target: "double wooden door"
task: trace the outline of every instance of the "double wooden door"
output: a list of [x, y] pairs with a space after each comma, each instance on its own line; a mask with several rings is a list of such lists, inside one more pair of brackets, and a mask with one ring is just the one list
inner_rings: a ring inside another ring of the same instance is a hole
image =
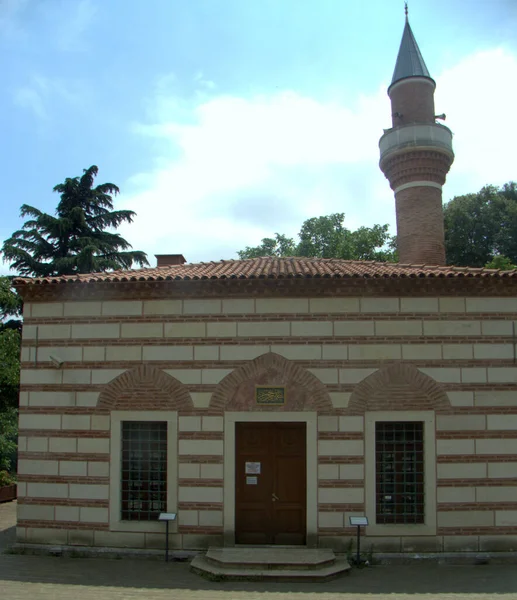
[[286, 423], [269, 422], [265, 423], [236, 423], [236, 544], [272, 544], [287, 545], [296, 544], [303, 545], [306, 541], [306, 423]]

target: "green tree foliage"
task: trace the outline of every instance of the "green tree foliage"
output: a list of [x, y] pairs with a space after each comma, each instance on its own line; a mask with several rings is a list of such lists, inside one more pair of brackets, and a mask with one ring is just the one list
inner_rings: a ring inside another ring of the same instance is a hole
[[130, 250], [131, 246], [124, 238], [112, 231], [125, 222], [132, 222], [135, 212], [127, 210], [113, 211], [113, 195], [119, 194], [119, 188], [111, 182], [92, 187], [99, 168], [92, 166], [85, 170], [81, 177], [67, 178], [64, 183], [55, 186], [53, 190], [61, 195], [54, 217], [32, 206], [22, 204], [21, 217], [31, 217], [24, 224], [21, 230], [16, 231], [4, 243], [2, 250], [4, 262], [11, 262], [10, 268], [28, 276], [43, 276], [66, 275], [132, 267], [133, 263], [141, 266], [149, 264], [144, 252]]
[[[511, 181], [500, 188], [491, 185], [483, 187], [479, 192], [455, 197], [444, 206], [445, 240], [447, 263], [460, 266], [482, 267], [488, 264], [507, 264], [517, 264], [517, 183]], [[506, 257], [507, 262], [502, 261], [496, 257]]]
[[246, 248], [237, 252], [241, 259], [265, 256], [296, 256], [330, 258], [338, 258], [354, 260], [396, 261], [395, 246], [395, 239], [388, 232], [388, 225], [375, 225], [371, 227], [361, 227], [355, 231], [351, 231], [344, 226], [345, 213], [336, 213], [329, 215], [309, 219], [304, 222], [298, 235], [299, 239], [298, 243], [282, 234], [275, 234], [275, 238], [264, 238], [259, 246]]
[[5, 411], [0, 412], [0, 471], [4, 470], [11, 473], [15, 467], [15, 463], [17, 448], [17, 428], [18, 416], [16, 408], [10, 408]]

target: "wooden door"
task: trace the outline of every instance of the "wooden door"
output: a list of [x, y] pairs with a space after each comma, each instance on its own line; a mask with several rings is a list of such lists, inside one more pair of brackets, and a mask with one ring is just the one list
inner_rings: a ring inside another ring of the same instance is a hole
[[306, 423], [236, 423], [236, 544], [305, 544], [306, 532]]

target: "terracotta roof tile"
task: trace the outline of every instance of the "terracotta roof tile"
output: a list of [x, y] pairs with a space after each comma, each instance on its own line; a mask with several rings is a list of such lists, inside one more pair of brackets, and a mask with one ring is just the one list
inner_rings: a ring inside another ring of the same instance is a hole
[[281, 258], [264, 257], [244, 260], [223, 260], [216, 262], [171, 265], [159, 267], [65, 276], [34, 278], [16, 278], [13, 283], [18, 286], [39, 284], [106, 282], [181, 280], [245, 279], [321, 278], [419, 278], [484, 277], [513, 278], [517, 277], [517, 270], [505, 271], [482, 268], [401, 264], [366, 261], [355, 261], [338, 259], [304, 258], [295, 257]]

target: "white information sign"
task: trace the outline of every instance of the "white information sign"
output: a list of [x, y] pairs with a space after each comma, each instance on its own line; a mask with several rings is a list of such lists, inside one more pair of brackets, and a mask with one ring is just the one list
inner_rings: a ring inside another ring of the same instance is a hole
[[247, 476], [246, 479], [246, 484], [249, 485], [257, 485], [258, 483], [258, 478], [255, 476]]
[[246, 462], [245, 465], [245, 472], [246, 474], [257, 475], [261, 473], [261, 463], [259, 462]]
[[175, 520], [176, 518], [176, 513], [160, 513], [158, 520], [163, 521], [168, 521]]
[[368, 524], [368, 518], [365, 516], [351, 516], [349, 517], [350, 525], [353, 526], [367, 526]]

